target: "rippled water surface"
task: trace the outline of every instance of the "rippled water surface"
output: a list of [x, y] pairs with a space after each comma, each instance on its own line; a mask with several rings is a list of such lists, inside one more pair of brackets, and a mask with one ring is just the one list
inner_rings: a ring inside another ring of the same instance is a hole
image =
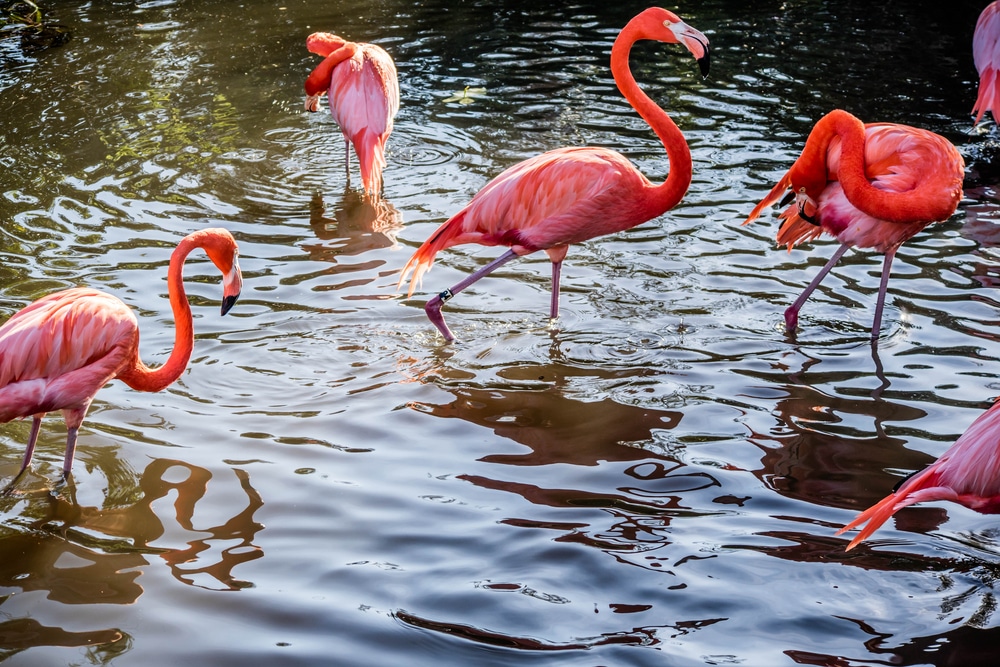
[[[1000, 524], [950, 503], [908, 508], [852, 553], [835, 530], [941, 452], [1000, 394], [1000, 335], [996, 132], [970, 133], [975, 84], [970, 36], [983, 2], [948, 4], [706, 0], [674, 8], [713, 42], [712, 73], [703, 81], [689, 55], [677, 46], [639, 44], [631, 57], [638, 81], [676, 120], [692, 147], [695, 180], [681, 205], [651, 223], [572, 248], [563, 271], [562, 318], [548, 323], [549, 262], [541, 254], [513, 262], [450, 302], [445, 311], [460, 343], [446, 346], [422, 313], [425, 299], [500, 253], [466, 245], [443, 252], [413, 299], [396, 293], [398, 271], [415, 248], [501, 169], [546, 149], [579, 143], [617, 148], [655, 181], [670, 171], [662, 146], [617, 92], [608, 70], [609, 47], [620, 28], [645, 5], [621, 3], [318, 2], [65, 2], [42, 7], [74, 35], [64, 46], [25, 55], [11, 36], [0, 37], [0, 310], [3, 319], [45, 293], [75, 285], [97, 286], [125, 300], [139, 315], [144, 359], [162, 364], [173, 340], [165, 277], [170, 250], [184, 234], [208, 226], [227, 226], [239, 240], [245, 283], [241, 301], [222, 319], [217, 272], [197, 255], [186, 270], [197, 335], [190, 368], [168, 391], [142, 395], [115, 381], [99, 393], [83, 426], [71, 482], [58, 484], [66, 429], [56, 414], [46, 418], [32, 470], [0, 501], [0, 660], [12, 665], [855, 665], [996, 664]], [[781, 314], [835, 249], [829, 238], [787, 252], [774, 247], [775, 215], [746, 228], [739, 224], [794, 159], [815, 119], [840, 106], [868, 121], [902, 122], [940, 132], [960, 147], [968, 166], [965, 199], [954, 217], [913, 237], [896, 257], [877, 355], [867, 342], [882, 257], [851, 252], [804, 308], [798, 338], [785, 335]], [[384, 202], [376, 208], [345, 181], [343, 140], [329, 114], [304, 113], [302, 83], [318, 60], [303, 45], [316, 29], [381, 44], [397, 62], [403, 99], [389, 149]], [[0, 426], [0, 480], [16, 475], [30, 423]]]

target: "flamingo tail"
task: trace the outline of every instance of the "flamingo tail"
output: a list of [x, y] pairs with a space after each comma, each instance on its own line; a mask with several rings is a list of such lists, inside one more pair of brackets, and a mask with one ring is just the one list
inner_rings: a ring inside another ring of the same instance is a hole
[[386, 165], [384, 154], [385, 142], [384, 137], [365, 128], [351, 139], [358, 157], [362, 181], [365, 191], [374, 197], [378, 196], [382, 188], [382, 172]]
[[769, 207], [781, 200], [785, 192], [791, 185], [790, 175], [786, 173], [764, 198], [761, 202], [757, 204], [748, 217], [742, 224], [745, 225], [758, 218], [764, 209]]
[[436, 254], [440, 251], [455, 244], [456, 240], [462, 233], [462, 222], [465, 216], [465, 210], [458, 213], [440, 226], [417, 250], [402, 269], [396, 289], [400, 289], [412, 271], [407, 297], [411, 296], [422, 280], [423, 275], [432, 267]]
[[1000, 89], [997, 84], [997, 71], [988, 66], [983, 69], [980, 78], [977, 100], [972, 111], [976, 116], [974, 124], [978, 124], [985, 112], [988, 111], [1000, 110]]
[[900, 498], [896, 493], [892, 493], [871, 507], [861, 513], [853, 520], [834, 534], [839, 535], [855, 528], [862, 524], [867, 523], [847, 546], [845, 551], [849, 551], [873, 534], [877, 530], [899, 509], [909, 504], [905, 498]]

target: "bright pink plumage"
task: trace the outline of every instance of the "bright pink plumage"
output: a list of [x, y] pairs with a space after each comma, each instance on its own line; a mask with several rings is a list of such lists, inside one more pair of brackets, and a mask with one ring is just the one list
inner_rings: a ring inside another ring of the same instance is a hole
[[945, 220], [953, 214], [962, 196], [964, 161], [955, 147], [943, 137], [929, 131], [904, 125], [883, 123], [865, 124], [845, 110], [833, 110], [816, 123], [799, 158], [750, 214], [743, 225], [755, 220], [764, 209], [778, 202], [790, 188], [786, 201], [795, 199], [778, 217], [783, 221], [776, 240], [789, 248], [827, 233], [838, 239], [842, 245], [793, 304], [785, 312], [786, 326], [791, 333], [796, 329], [799, 309], [819, 283], [850, 247], [871, 248], [885, 255], [871, 335], [874, 344], [878, 336], [891, 263], [900, 245], [931, 223]]
[[448, 342], [455, 339], [440, 313], [442, 303], [514, 257], [544, 249], [552, 263], [551, 319], [558, 317], [559, 273], [569, 245], [607, 234], [624, 231], [664, 213], [679, 202], [691, 182], [691, 155], [682, 133], [665, 112], [642, 91], [629, 71], [628, 56], [634, 42], [645, 39], [684, 45], [700, 63], [703, 74], [707, 74], [709, 60], [708, 39], [671, 12], [651, 7], [633, 18], [620, 33], [612, 48], [611, 69], [620, 92], [656, 132], [666, 149], [670, 165], [668, 180], [655, 186], [619, 153], [605, 148], [582, 147], [553, 150], [510, 167], [486, 185], [462, 210], [447, 221], [416, 251], [401, 272], [400, 287], [413, 272], [409, 292], [410, 296], [440, 250], [459, 244], [471, 243], [508, 246], [511, 250], [462, 281], [429, 300], [425, 306], [426, 313]]
[[70, 473], [78, 430], [95, 395], [110, 380], [118, 378], [134, 389], [157, 392], [177, 379], [188, 362], [193, 345], [191, 312], [183, 288], [181, 273], [185, 257], [195, 247], [203, 248], [224, 276], [223, 315], [232, 307], [240, 293], [242, 279], [238, 264], [236, 243], [229, 232], [223, 229], [203, 229], [182, 239], [172, 255], [168, 275], [168, 285], [176, 328], [175, 347], [167, 361], [158, 369], [150, 369], [140, 360], [138, 351], [139, 331], [135, 316], [125, 304], [110, 294], [87, 288], [72, 288], [43, 297], [13, 315], [0, 329], [0, 423], [29, 416], [34, 419], [21, 469], [22, 473], [30, 463], [42, 418], [47, 411], [62, 410], [67, 427], [67, 443], [63, 469], [65, 474]]
[[997, 111], [1000, 110], [1000, 85], [998, 85], [998, 74], [1000, 74], [1000, 1], [989, 4], [982, 12], [977, 22], [973, 39], [973, 50], [974, 60], [979, 76], [978, 96], [972, 112], [976, 115], [975, 122], [978, 123], [986, 111], [993, 112], [995, 121]]
[[861, 514], [837, 532], [838, 535], [868, 522], [847, 547], [848, 551], [868, 537], [900, 509], [916, 503], [943, 500], [955, 502], [985, 514], [1000, 513], [1000, 402], [996, 404], [975, 420], [960, 438], [932, 465], [902, 482], [897, 490]]
[[[318, 111], [318, 97], [327, 91], [331, 114], [340, 127], [348, 143], [353, 145], [358, 157], [364, 190], [372, 197], [379, 197], [382, 187], [382, 173], [386, 165], [385, 154], [386, 142], [393, 129], [393, 120], [399, 108], [399, 91], [396, 68], [390, 56], [381, 48], [373, 44], [348, 42], [337, 36], [327, 33], [314, 33], [307, 38], [307, 50], [326, 58], [306, 79], [305, 88], [307, 93], [306, 108], [311, 111]], [[349, 146], [347, 147], [348, 175], [349, 180]]]

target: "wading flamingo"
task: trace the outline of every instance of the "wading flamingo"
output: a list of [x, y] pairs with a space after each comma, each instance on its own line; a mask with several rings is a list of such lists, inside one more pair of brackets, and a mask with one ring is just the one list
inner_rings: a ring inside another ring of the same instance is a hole
[[623, 231], [659, 216], [679, 202], [690, 184], [692, 173], [691, 155], [683, 135], [669, 116], [640, 89], [629, 69], [628, 60], [632, 45], [641, 39], [683, 44], [699, 62], [703, 76], [709, 72], [708, 39], [671, 12], [652, 7], [640, 13], [627, 24], [616, 39], [611, 52], [611, 70], [619, 90], [643, 119], [647, 121], [665, 146], [670, 166], [667, 181], [655, 186], [621, 154], [604, 148], [586, 147], [560, 148], [534, 157], [510, 167], [487, 184], [463, 209], [449, 219], [417, 250], [402, 270], [398, 287], [413, 273], [408, 297], [432, 265], [437, 252], [454, 245], [472, 243], [509, 246], [510, 250], [447, 290], [428, 300], [425, 312], [447, 341], [455, 340], [441, 313], [442, 303], [513, 258], [544, 249], [552, 263], [551, 319], [558, 318], [560, 268], [570, 245], [600, 236]]
[[781, 200], [781, 205], [792, 202], [779, 216], [783, 221], [777, 235], [777, 242], [790, 248], [801, 242], [811, 240], [825, 232], [837, 238], [842, 245], [784, 314], [788, 332], [795, 332], [801, 307], [825, 276], [850, 247], [871, 248], [885, 255], [871, 335], [873, 345], [878, 338], [891, 263], [900, 245], [931, 223], [948, 219], [955, 211], [962, 195], [964, 162], [956, 148], [944, 138], [929, 131], [899, 124], [881, 123], [865, 124], [844, 110], [834, 110], [819, 120], [811, 131], [801, 155], [762, 201], [756, 206], [743, 225], [757, 218], [763, 209]]
[[899, 510], [915, 503], [942, 500], [955, 502], [985, 514], [1000, 513], [1000, 452], [997, 447], [1000, 442], [1000, 401], [975, 420], [965, 432], [938, 460], [923, 470], [903, 480], [891, 494], [861, 514], [837, 532], [838, 535], [868, 522], [845, 549], [850, 550], [877, 530], [885, 521]]
[[977, 99], [972, 113], [976, 115], [975, 123], [978, 123], [986, 111], [991, 111], [996, 121], [996, 114], [1000, 109], [1000, 86], [998, 86], [998, 74], [1000, 74], [1000, 1], [989, 4], [982, 12], [977, 22], [973, 39], [973, 52], [975, 65], [980, 76]]
[[306, 99], [305, 108], [309, 111], [319, 111], [319, 97], [326, 91], [332, 116], [341, 128], [345, 138], [347, 179], [350, 183], [350, 150], [352, 143], [358, 157], [364, 190], [373, 198], [380, 197], [382, 186], [382, 172], [386, 164], [384, 153], [386, 142], [393, 128], [393, 119], [399, 109], [399, 89], [396, 69], [390, 56], [381, 48], [373, 44], [349, 42], [338, 36], [328, 33], [314, 33], [307, 38], [306, 45], [309, 51], [325, 58], [312, 72], [305, 82]]
[[223, 316], [234, 305], [241, 291], [242, 278], [237, 259], [238, 249], [232, 236], [226, 229], [210, 228], [194, 232], [182, 239], [172, 254], [168, 270], [168, 291], [175, 324], [175, 345], [167, 361], [158, 369], [150, 369], [139, 359], [139, 331], [135, 315], [123, 302], [109, 294], [89, 288], [71, 288], [43, 297], [13, 315], [0, 329], [0, 422], [31, 416], [33, 421], [19, 476], [30, 464], [43, 416], [52, 410], [61, 410], [67, 427], [67, 440], [63, 468], [64, 475], [69, 475], [74, 455], [78, 430], [95, 395], [106, 383], [115, 378], [140, 391], [157, 392], [172, 384], [185, 369], [193, 349], [192, 315], [182, 282], [182, 268], [186, 257], [195, 248], [202, 248], [223, 275]]

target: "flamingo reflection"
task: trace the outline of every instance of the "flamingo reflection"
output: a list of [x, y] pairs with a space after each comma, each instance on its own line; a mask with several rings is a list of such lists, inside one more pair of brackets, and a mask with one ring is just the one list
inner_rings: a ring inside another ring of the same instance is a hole
[[[193, 521], [196, 505], [206, 495], [212, 474], [206, 469], [179, 460], [155, 459], [144, 470], [132, 497], [137, 499], [124, 506], [105, 508], [79, 505], [74, 499], [46, 494], [43, 498], [49, 503], [45, 516], [32, 522], [29, 531], [0, 537], [0, 585], [30, 590], [49, 590], [49, 597], [67, 603], [85, 604], [97, 601], [124, 604], [134, 602], [143, 591], [135, 580], [148, 563], [143, 554], [156, 554], [166, 563], [177, 580], [188, 585], [214, 589], [235, 590], [247, 587], [249, 583], [235, 578], [231, 572], [237, 565], [263, 557], [263, 551], [252, 541], [264, 525], [253, 519], [263, 501], [251, 484], [248, 473], [238, 469], [234, 472], [248, 500], [247, 506], [220, 525], [196, 528]], [[172, 493], [177, 495], [174, 501], [174, 517], [179, 527], [198, 536], [182, 547], [158, 545], [167, 531], [151, 505]], [[65, 552], [77, 557], [72, 561], [86, 561], [90, 565], [70, 568], [60, 567], [58, 561]], [[108, 540], [95, 542], [94, 533], [107, 536]]]
[[333, 217], [327, 217], [325, 204], [321, 193], [315, 193], [310, 202], [310, 226], [318, 239], [325, 241], [338, 240], [342, 242], [334, 248], [337, 255], [356, 255], [369, 250], [397, 246], [396, 236], [403, 227], [402, 214], [389, 202], [381, 197], [377, 202], [355, 190], [347, 189], [333, 208]]

